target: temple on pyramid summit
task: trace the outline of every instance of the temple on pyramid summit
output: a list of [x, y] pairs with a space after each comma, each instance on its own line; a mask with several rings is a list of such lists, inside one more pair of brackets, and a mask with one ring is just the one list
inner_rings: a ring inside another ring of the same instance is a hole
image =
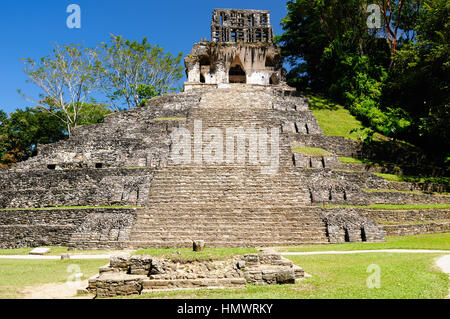
[[276, 85], [284, 81], [283, 62], [279, 49], [273, 43], [273, 29], [270, 23], [270, 11], [256, 10], [215, 9], [211, 23], [211, 42], [202, 42], [195, 44], [191, 52], [185, 59], [188, 81], [185, 85], [186, 91], [196, 87], [201, 83], [213, 87], [219, 87], [223, 88], [232, 83], [255, 84], [267, 85], [272, 84]]

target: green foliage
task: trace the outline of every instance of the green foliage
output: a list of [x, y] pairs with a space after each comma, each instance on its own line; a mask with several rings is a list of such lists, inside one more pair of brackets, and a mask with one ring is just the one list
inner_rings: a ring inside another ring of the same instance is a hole
[[[27, 108], [23, 110], [18, 109], [8, 117], [6, 113], [0, 110], [0, 166], [9, 166], [17, 162], [25, 160], [30, 157], [37, 154], [37, 144], [49, 144], [67, 138], [67, 128], [64, 122], [60, 120], [62, 113], [55, 110], [51, 112], [39, 109]], [[76, 125], [84, 125], [97, 123], [101, 123], [106, 115], [113, 112], [105, 106], [97, 104], [87, 104], [80, 107], [80, 113], [76, 116], [77, 120]], [[72, 105], [68, 105], [66, 109], [70, 117], [74, 111]]]
[[395, 66], [389, 74], [383, 92], [383, 103], [403, 110], [410, 119], [411, 124], [405, 137], [415, 142], [428, 150], [440, 150], [436, 153], [443, 161], [450, 155], [450, 133], [447, 126], [450, 121], [450, 21], [450, 3], [445, 0], [424, 0], [417, 20], [416, 29], [417, 37], [416, 41], [404, 44], [394, 57]]
[[29, 59], [22, 59], [25, 64], [24, 72], [29, 76], [29, 82], [35, 83], [41, 89], [43, 93], [39, 95], [39, 100], [35, 102], [38, 108], [52, 114], [65, 124], [69, 135], [78, 122], [79, 116], [84, 110], [93, 91], [98, 87], [100, 79], [99, 74], [102, 70], [102, 62], [99, 60], [97, 50], [90, 48], [85, 48], [80, 45], [57, 45], [56, 43], [50, 55], [37, 60]]
[[[76, 124], [77, 126], [93, 124], [99, 123], [103, 123], [105, 116], [114, 112], [105, 105], [103, 104], [90, 103], [92, 104], [84, 104], [82, 110], [78, 116], [77, 122]], [[72, 112], [73, 108], [70, 107], [68, 112]]]
[[364, 141], [370, 145], [376, 132], [395, 139], [401, 139], [423, 148], [429, 153], [434, 153], [433, 160], [438, 163], [447, 163], [450, 156], [450, 132], [447, 127], [450, 120], [450, 94], [449, 90], [450, 70], [450, 4], [445, 0], [435, 0], [381, 1], [382, 28], [378, 30], [368, 30], [365, 21], [367, 14], [364, 10], [369, 2], [348, 0], [343, 1], [325, 0], [294, 0], [288, 2], [288, 14], [282, 21], [284, 33], [275, 38], [293, 68], [287, 76], [288, 82], [301, 90], [323, 95], [345, 106], [363, 125], [372, 129], [353, 128], [353, 134], [362, 133]]
[[[388, 2], [386, 7], [382, 6], [382, 15], [386, 14], [387, 20], [382, 17], [382, 28], [376, 31], [366, 29], [366, 1], [302, 0], [288, 1], [288, 14], [282, 21], [284, 33], [275, 38], [292, 67], [287, 76], [289, 83], [301, 90], [323, 95], [344, 106], [366, 126], [377, 132], [394, 139], [402, 139], [419, 146], [436, 155], [437, 162], [444, 163], [450, 152], [450, 132], [447, 127], [450, 120], [450, 94], [449, 90], [450, 66], [450, 34], [449, 19], [450, 6], [447, 0], [399, 1]], [[374, 133], [366, 131], [365, 141], [370, 144]]]
[[9, 119], [3, 111], [0, 111], [0, 165], [8, 166], [16, 162], [24, 160], [36, 154], [38, 144], [43, 144], [52, 143], [65, 138], [65, 125], [50, 113], [30, 108], [23, 110], [16, 110], [16, 112], [11, 113]]
[[282, 50], [282, 54], [287, 57], [293, 69], [289, 72], [288, 77], [290, 84], [296, 85], [300, 90], [311, 89], [315, 92], [329, 94], [337, 98], [339, 103], [344, 95], [337, 90], [344, 84], [339, 83], [342, 77], [342, 72], [347, 73], [352, 70], [352, 66], [358, 58], [362, 58], [366, 55], [377, 61], [373, 65], [387, 66], [390, 60], [386, 58], [386, 52], [390, 52], [387, 44], [372, 36], [367, 33], [365, 6], [362, 1], [354, 0], [341, 1], [337, 0], [297, 0], [288, 2], [288, 16], [281, 21], [285, 34], [275, 38]]
[[183, 69], [180, 65], [182, 53], [175, 57], [165, 51], [157, 45], [151, 45], [145, 37], [141, 42], [127, 40], [120, 36], [111, 35], [111, 40], [109, 44], [102, 44], [103, 49], [101, 57], [103, 64], [102, 86], [105, 94], [109, 101], [116, 109], [121, 109], [124, 104], [129, 108], [144, 106], [149, 99], [175, 90], [174, 85], [182, 76]]
[[[103, 43], [98, 48], [86, 48], [77, 44], [65, 45], [55, 45], [50, 55], [37, 60], [29, 59], [23, 59], [25, 66], [24, 72], [29, 76], [29, 81], [36, 84], [42, 91], [36, 103], [38, 108], [51, 114], [65, 124], [69, 136], [75, 126], [102, 122], [105, 115], [122, 109], [124, 104], [130, 108], [144, 106], [149, 99], [175, 90], [174, 85], [182, 76], [181, 53], [174, 58], [157, 45], [151, 46], [145, 37], [142, 42], [127, 40], [120, 36], [111, 36], [111, 42], [107, 44]], [[103, 97], [109, 104], [98, 103], [91, 97], [95, 93]]]
[[389, 63], [389, 48], [385, 42], [367, 33], [365, 6], [363, 2], [350, 0], [342, 1], [327, 0], [323, 1], [298, 0], [293, 2], [288, 2], [288, 15], [282, 22], [285, 33], [276, 39], [282, 48], [283, 54], [289, 57], [289, 61], [294, 68], [289, 72], [288, 77], [290, 84], [295, 85], [302, 90], [308, 89], [323, 94], [344, 105], [360, 120], [366, 125], [385, 135], [390, 135], [393, 131], [398, 130], [403, 122], [399, 122], [397, 118], [382, 112], [379, 105], [383, 80], [387, 77], [386, 69]]

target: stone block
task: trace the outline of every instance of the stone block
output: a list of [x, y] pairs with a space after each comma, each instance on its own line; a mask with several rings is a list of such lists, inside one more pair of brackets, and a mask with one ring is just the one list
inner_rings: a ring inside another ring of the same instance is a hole
[[43, 255], [48, 254], [51, 250], [50, 248], [40, 247], [36, 248], [33, 249], [33, 250], [28, 253], [31, 255]]
[[294, 275], [295, 273], [295, 278], [298, 279], [305, 277], [305, 273], [302, 267], [301, 267], [297, 265], [293, 265]]
[[148, 255], [135, 255], [130, 258], [130, 274], [137, 275], [148, 275], [150, 271], [152, 264], [152, 257]]
[[156, 258], [152, 258], [152, 261], [150, 270], [150, 274], [153, 275], [165, 274], [166, 272], [164, 265], [164, 261], [160, 259]]
[[120, 270], [118, 271], [123, 271], [127, 272], [130, 266], [130, 255], [126, 254], [122, 254], [124, 255], [115, 255], [110, 258], [110, 267], [113, 268]]
[[295, 283], [295, 275], [294, 270], [293, 268], [285, 269], [287, 268], [283, 268], [279, 270], [278, 270], [276, 274], [276, 282], [279, 284], [291, 284]]
[[70, 254], [66, 253], [62, 254], [61, 255], [61, 260], [69, 260], [70, 258]]
[[195, 240], [197, 241], [193, 241], [193, 251], [201, 251], [203, 250], [205, 246], [205, 242], [202, 240]]

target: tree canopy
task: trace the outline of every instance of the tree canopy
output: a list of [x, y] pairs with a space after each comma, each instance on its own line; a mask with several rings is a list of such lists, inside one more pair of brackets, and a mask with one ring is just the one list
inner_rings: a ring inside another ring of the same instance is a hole
[[180, 64], [182, 53], [175, 57], [158, 46], [149, 44], [145, 37], [141, 42], [127, 40], [120, 36], [111, 36], [110, 43], [102, 43], [94, 48], [84, 47], [78, 44], [55, 45], [50, 55], [36, 60], [31, 58], [23, 59], [25, 64], [24, 72], [29, 76], [29, 81], [36, 84], [41, 90], [38, 99], [31, 99], [38, 109], [48, 112], [63, 122], [69, 135], [76, 126], [86, 122], [79, 119], [89, 113], [103, 112], [104, 107], [100, 109], [95, 109], [100, 103], [113, 111], [142, 106], [152, 97], [176, 90], [175, 85], [182, 77], [182, 68]]
[[103, 65], [102, 87], [109, 103], [117, 109], [119, 109], [125, 105], [129, 108], [143, 106], [147, 100], [155, 96], [161, 95], [177, 89], [173, 86], [181, 79], [183, 68], [180, 64], [182, 53], [175, 57], [169, 53], [165, 53], [163, 49], [157, 45], [151, 45], [145, 37], [141, 42], [127, 40], [120, 36], [111, 35], [110, 43], [102, 45], [102, 49], [101, 58]]
[[445, 0], [375, 0], [380, 9], [381, 26], [377, 29], [369, 29], [367, 21], [370, 14], [366, 8], [374, 2], [356, 0], [296, 0], [287, 2], [288, 14], [282, 21], [284, 33], [276, 39], [292, 68], [287, 77], [289, 83], [301, 90], [323, 95], [345, 106], [356, 116], [375, 131], [394, 138], [399, 138], [420, 146], [428, 152], [434, 152], [443, 160], [449, 157], [450, 139], [448, 127], [449, 119], [449, 77], [450, 73], [449, 20], [450, 4]]

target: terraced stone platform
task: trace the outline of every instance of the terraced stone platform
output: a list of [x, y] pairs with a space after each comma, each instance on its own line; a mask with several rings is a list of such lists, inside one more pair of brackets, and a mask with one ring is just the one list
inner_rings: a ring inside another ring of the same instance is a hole
[[[147, 106], [107, 116], [105, 123], [79, 127], [68, 140], [39, 147], [38, 155], [9, 169], [0, 171], [0, 221], [2, 231], [0, 247], [17, 247], [39, 245], [66, 245], [82, 248], [173, 247], [190, 246], [193, 240], [204, 240], [208, 246], [264, 246], [343, 241], [379, 241], [384, 239], [383, 227], [388, 234], [401, 233], [388, 225], [376, 226], [371, 219], [382, 221], [381, 213], [366, 209], [353, 209], [346, 206], [367, 206], [373, 204], [449, 204], [449, 195], [424, 193], [407, 183], [393, 183], [364, 170], [344, 171], [336, 156], [358, 156], [358, 142], [323, 135], [319, 125], [309, 109], [307, 100], [286, 86], [233, 84], [224, 89], [199, 87], [186, 93], [172, 94], [152, 99]], [[172, 155], [176, 146], [172, 136], [181, 129], [190, 133], [188, 140], [192, 157], [191, 162], [178, 162]], [[204, 132], [222, 135], [223, 147], [222, 158], [214, 151], [215, 161], [209, 162], [204, 159], [212, 137]], [[292, 148], [318, 146], [330, 153], [322, 156], [307, 155], [296, 152]], [[266, 131], [265, 149], [257, 148], [255, 154], [248, 151], [253, 140], [261, 141], [261, 129]], [[413, 231], [448, 231], [448, 227], [420, 227]], [[20, 228], [27, 234], [35, 228], [31, 241], [18, 236]], [[227, 131], [232, 128], [235, 140], [227, 147]], [[420, 213], [414, 209], [410, 218], [420, 220]], [[259, 161], [264, 151], [268, 154], [268, 162]], [[271, 137], [277, 137], [277, 147], [273, 148]], [[341, 213], [343, 219], [327, 218]], [[439, 220], [449, 219], [439, 211]], [[339, 220], [338, 224], [328, 224], [327, 220]], [[228, 161], [227, 152], [233, 153], [232, 161]], [[404, 222], [399, 212], [397, 222]], [[277, 135], [271, 135], [271, 129], [276, 129]], [[41, 210], [47, 207], [57, 207], [50, 210]], [[429, 215], [430, 223], [436, 217]], [[235, 156], [243, 151], [244, 157]]]

